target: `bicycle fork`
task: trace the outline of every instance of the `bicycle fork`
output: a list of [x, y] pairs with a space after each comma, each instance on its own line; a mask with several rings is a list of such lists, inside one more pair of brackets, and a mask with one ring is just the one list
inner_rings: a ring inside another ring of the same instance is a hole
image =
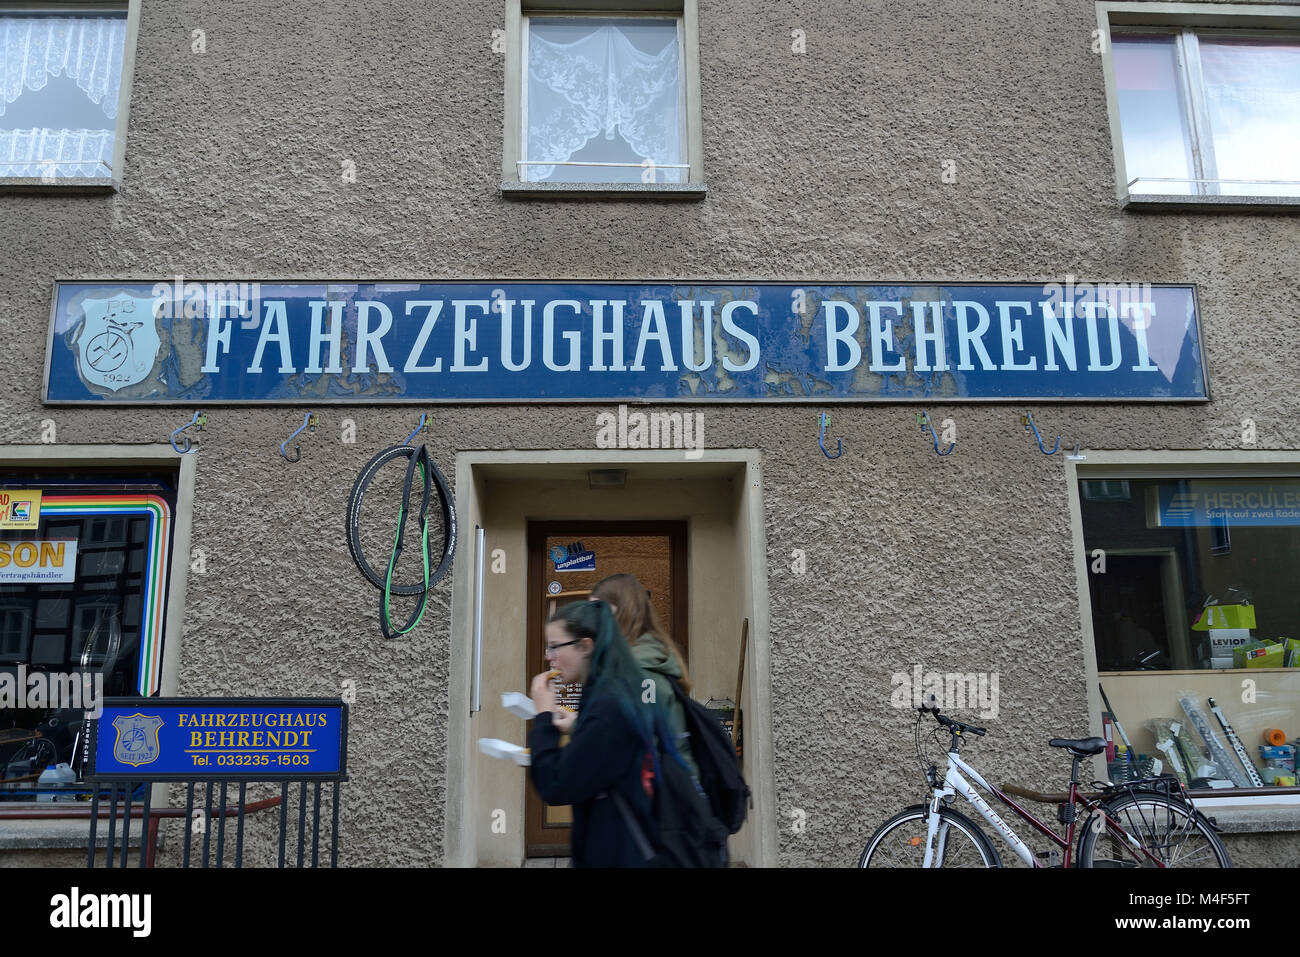
[[954, 790], [948, 785], [941, 789], [936, 788], [932, 793], [927, 823], [926, 849], [922, 867], [927, 868], [935, 867], [940, 868], [944, 866], [947, 838], [950, 826], [942, 821], [940, 811], [943, 800], [954, 795]]

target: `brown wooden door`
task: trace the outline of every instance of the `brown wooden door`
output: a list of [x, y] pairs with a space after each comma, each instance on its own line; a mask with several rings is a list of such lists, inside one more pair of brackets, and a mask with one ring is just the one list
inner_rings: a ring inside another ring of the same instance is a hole
[[[655, 609], [689, 663], [686, 575], [686, 522], [645, 522], [549, 521], [528, 523], [528, 559], [527, 658], [524, 671], [525, 688], [535, 674], [548, 668], [544, 653], [544, 625], [556, 609], [573, 600], [585, 600], [596, 583], [612, 574], [634, 574], [650, 592]], [[528, 781], [525, 800], [526, 854], [531, 857], [568, 856], [572, 809], [546, 805]], [[551, 554], [553, 549], [567, 549], [579, 541], [586, 551], [595, 552], [594, 569], [561, 571]], [[559, 700], [580, 710], [580, 686], [564, 687]]]

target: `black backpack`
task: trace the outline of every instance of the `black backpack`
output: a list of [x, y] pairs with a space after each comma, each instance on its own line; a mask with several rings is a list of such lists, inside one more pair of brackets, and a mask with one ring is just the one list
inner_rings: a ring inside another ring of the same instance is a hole
[[732, 739], [719, 720], [711, 711], [690, 697], [675, 680], [670, 678], [677, 698], [683, 706], [692, 754], [699, 769], [699, 781], [711, 806], [713, 815], [729, 834], [736, 834], [746, 819], [748, 807], [752, 805], [751, 792], [744, 779]]
[[[659, 750], [655, 764], [653, 818], [656, 828], [653, 842], [647, 838], [621, 794], [616, 790], [609, 791], [648, 866], [653, 867], [715, 868], [726, 866], [726, 830], [713, 815], [709, 800], [671, 743], [665, 725], [659, 720]], [[645, 756], [648, 765], [653, 757], [648, 751]]]

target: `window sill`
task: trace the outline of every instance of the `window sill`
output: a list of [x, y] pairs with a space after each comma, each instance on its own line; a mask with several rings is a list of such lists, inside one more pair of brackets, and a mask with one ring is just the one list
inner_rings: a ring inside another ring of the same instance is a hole
[[[88, 850], [89, 830], [89, 817], [83, 819], [61, 820], [56, 819], [42, 820], [33, 819], [7, 820], [0, 822], [0, 851], [27, 850], [80, 850], [83, 854]], [[100, 850], [107, 847], [108, 819], [102, 819], [96, 835], [96, 845]], [[129, 837], [129, 848], [138, 849], [140, 845], [140, 828], [138, 820], [132, 820], [132, 832]], [[121, 829], [119, 820], [116, 844], [117, 850], [121, 849]]]
[[651, 200], [701, 201], [707, 196], [707, 186], [697, 183], [603, 183], [501, 182], [501, 195], [508, 199], [542, 199]]
[[1251, 807], [1245, 802], [1215, 806], [1213, 801], [1193, 798], [1198, 810], [1207, 817], [1213, 818], [1220, 832], [1224, 834], [1269, 833], [1300, 831], [1300, 808], [1293, 804], [1271, 804], [1261, 797], [1252, 799], [1251, 803], [1258, 803], [1263, 806]]
[[22, 177], [0, 176], [0, 192], [69, 194], [74, 193], [109, 193], [118, 191], [120, 187], [119, 181], [111, 176], [80, 177], [63, 177], [51, 182], [38, 177]]
[[1135, 211], [1169, 211], [1173, 210], [1215, 212], [1249, 212], [1286, 213], [1300, 211], [1300, 195], [1286, 196], [1239, 196], [1131, 194], [1121, 199], [1121, 209]]

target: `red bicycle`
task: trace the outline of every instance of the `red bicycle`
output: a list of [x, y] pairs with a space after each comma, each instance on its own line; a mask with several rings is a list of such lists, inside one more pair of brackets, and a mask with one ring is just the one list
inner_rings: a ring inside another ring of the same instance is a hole
[[[1074, 759], [1067, 793], [1043, 794], [1011, 786], [993, 787], [958, 753], [967, 735], [984, 736], [987, 730], [943, 716], [937, 707], [920, 707], [915, 732], [916, 750], [931, 793], [927, 803], [910, 806], [884, 823], [870, 838], [859, 860], [859, 867], [1000, 867], [1002, 861], [990, 838], [968, 817], [948, 805], [956, 795], [962, 795], [1030, 867], [1232, 867], [1231, 862], [1212, 821], [1198, 812], [1178, 779], [1170, 774], [1117, 785], [1093, 781], [1091, 792], [1080, 791], [1079, 763], [1105, 749], [1103, 738], [1050, 739], [1050, 746], [1067, 750]], [[1054, 844], [1048, 851], [1035, 853], [996, 812], [962, 772]], [[926, 713], [933, 714], [940, 727], [934, 733], [950, 735], [946, 773], [940, 782], [937, 764], [928, 763], [921, 744], [921, 721]], [[1057, 806], [1057, 820], [1066, 827], [1064, 836], [1012, 800], [1008, 793]]]

